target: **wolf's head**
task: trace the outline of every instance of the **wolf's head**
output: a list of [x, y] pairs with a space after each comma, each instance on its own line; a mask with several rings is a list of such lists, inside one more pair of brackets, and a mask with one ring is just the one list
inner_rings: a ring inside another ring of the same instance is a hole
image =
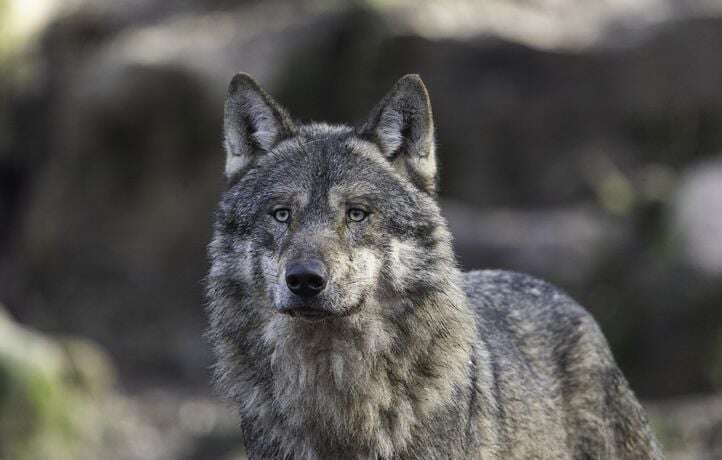
[[435, 201], [436, 169], [432, 115], [427, 90], [417, 75], [404, 76], [371, 112], [366, 122], [359, 128], [321, 124], [295, 125], [284, 109], [246, 74], [237, 74], [231, 82], [225, 108], [224, 128], [228, 185], [217, 216], [216, 239], [211, 248], [213, 267], [210, 275], [231, 277], [245, 297], [252, 297], [265, 318], [276, 315], [286, 321], [311, 322], [332, 321], [351, 316], [384, 299], [407, 298], [436, 288], [447, 274], [438, 267], [453, 265], [448, 233]]

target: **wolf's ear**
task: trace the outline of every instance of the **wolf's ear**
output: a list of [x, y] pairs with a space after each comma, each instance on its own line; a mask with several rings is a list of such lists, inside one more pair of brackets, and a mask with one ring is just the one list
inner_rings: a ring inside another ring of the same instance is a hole
[[225, 174], [229, 178], [252, 160], [257, 155], [262, 154], [272, 149], [278, 142], [294, 133], [295, 129], [290, 118], [283, 108], [279, 105], [247, 74], [239, 73], [234, 76], [230, 84], [224, 110], [224, 141], [226, 153], [226, 161]]
[[382, 153], [398, 171], [423, 191], [434, 194], [436, 186], [436, 165], [433, 123], [430, 100], [425, 86], [418, 75], [406, 75], [399, 80], [389, 92], [372, 111], [365, 125], [361, 126], [360, 133], [378, 145]]

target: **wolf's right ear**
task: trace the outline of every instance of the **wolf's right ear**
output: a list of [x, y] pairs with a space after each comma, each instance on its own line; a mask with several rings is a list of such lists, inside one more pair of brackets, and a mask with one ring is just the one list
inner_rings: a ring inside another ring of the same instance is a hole
[[246, 165], [256, 156], [269, 151], [281, 140], [292, 135], [295, 131], [295, 127], [285, 110], [278, 104], [248, 75], [244, 73], [239, 73], [234, 76], [229, 86], [224, 112], [224, 142], [226, 153], [225, 176], [229, 178]]
[[437, 173], [434, 138], [434, 128], [430, 102], [427, 89], [418, 75], [406, 75], [399, 80], [390, 91], [372, 111], [366, 123], [359, 130], [361, 135], [368, 138], [379, 146], [381, 152], [400, 174], [406, 177], [420, 189], [435, 195]]

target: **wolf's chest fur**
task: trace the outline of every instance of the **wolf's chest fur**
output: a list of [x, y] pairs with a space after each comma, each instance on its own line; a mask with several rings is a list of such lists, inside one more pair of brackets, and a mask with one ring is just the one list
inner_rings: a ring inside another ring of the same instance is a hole
[[[341, 452], [363, 458], [393, 458], [411, 442], [413, 433], [423, 421], [442, 405], [451, 404], [453, 395], [468, 379], [469, 349], [457, 337], [450, 340], [430, 334], [420, 334], [419, 341], [401, 337], [402, 332], [384, 325], [374, 317], [361, 314], [353, 318], [323, 325], [287, 322], [282, 317], [265, 333], [271, 352], [268, 363], [272, 372], [272, 391], [267, 393], [268, 401], [281, 416], [276, 425], [279, 450], [298, 454], [303, 451], [308, 458], [331, 458]], [[409, 323], [406, 327], [415, 328], [419, 325]], [[437, 355], [443, 351], [445, 360]]]

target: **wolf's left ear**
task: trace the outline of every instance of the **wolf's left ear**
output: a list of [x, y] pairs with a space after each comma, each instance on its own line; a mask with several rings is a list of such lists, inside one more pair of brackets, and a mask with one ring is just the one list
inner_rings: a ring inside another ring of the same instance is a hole
[[257, 156], [269, 151], [281, 140], [292, 135], [295, 130], [293, 123], [284, 109], [278, 104], [247, 74], [239, 73], [234, 76], [229, 86], [224, 112], [224, 135], [226, 154], [226, 161], [225, 174], [229, 178]]
[[436, 187], [436, 165], [433, 121], [429, 96], [425, 86], [418, 75], [406, 75], [399, 80], [390, 91], [372, 111], [366, 123], [360, 129], [360, 134], [378, 145], [382, 153], [400, 173], [422, 190], [434, 195]]

